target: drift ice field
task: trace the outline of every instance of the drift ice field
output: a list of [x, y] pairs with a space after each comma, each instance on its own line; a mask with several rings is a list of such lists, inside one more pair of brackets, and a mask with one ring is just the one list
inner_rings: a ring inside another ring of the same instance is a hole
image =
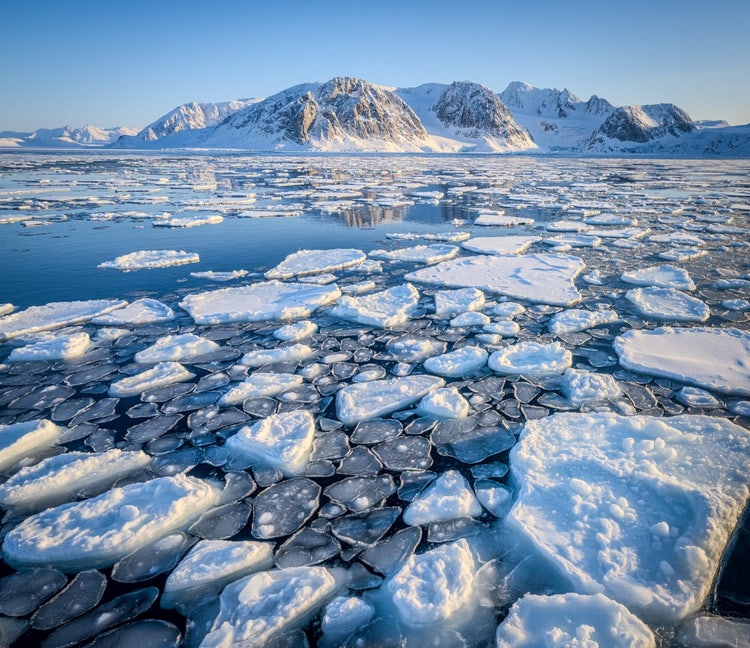
[[5, 154], [0, 157], [0, 581], [0, 646], [155, 646], [658, 647], [750, 646], [750, 164], [746, 161], [462, 156], [134, 154], [106, 153]]

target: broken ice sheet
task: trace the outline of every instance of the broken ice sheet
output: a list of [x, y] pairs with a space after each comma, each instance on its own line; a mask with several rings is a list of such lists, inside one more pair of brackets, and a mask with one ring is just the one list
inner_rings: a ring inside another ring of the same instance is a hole
[[312, 515], [318, 507], [321, 489], [318, 484], [306, 478], [296, 477], [270, 486], [256, 495], [253, 502], [254, 506], [254, 512], [252, 524], [252, 533], [254, 537], [264, 540], [288, 536], [298, 530]]

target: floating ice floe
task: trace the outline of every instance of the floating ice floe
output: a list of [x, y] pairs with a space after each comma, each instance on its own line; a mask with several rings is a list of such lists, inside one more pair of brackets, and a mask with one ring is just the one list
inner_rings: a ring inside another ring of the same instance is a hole
[[458, 328], [460, 327], [477, 326], [482, 326], [490, 323], [490, 318], [483, 313], [474, 311], [467, 311], [469, 312], [460, 313], [450, 320], [450, 326]]
[[497, 322], [493, 322], [486, 324], [482, 327], [482, 330], [489, 334], [496, 335], [502, 338], [512, 337], [516, 335], [520, 332], [520, 325], [516, 322], [509, 320], [505, 320]]
[[119, 256], [113, 260], [100, 263], [97, 267], [107, 269], [115, 269], [127, 272], [146, 269], [155, 269], [201, 262], [198, 254], [174, 250], [142, 250]]
[[318, 325], [313, 322], [308, 320], [304, 320], [283, 326], [273, 332], [273, 337], [279, 340], [286, 341], [296, 342], [314, 335], [318, 329]]
[[596, 247], [601, 245], [601, 240], [598, 236], [590, 234], [562, 234], [552, 237], [543, 239], [542, 242], [547, 245], [560, 248], [566, 250], [575, 247]]
[[678, 289], [676, 290], [695, 290], [696, 286], [690, 277], [688, 272], [684, 269], [669, 265], [663, 265], [638, 269], [623, 273], [620, 278], [624, 282], [640, 286], [647, 286]]
[[687, 648], [743, 648], [750, 645], [750, 623], [747, 619], [732, 618], [702, 614], [687, 620], [680, 628], [676, 636], [678, 642]]
[[421, 245], [393, 250], [388, 251], [384, 250], [373, 250], [367, 255], [371, 258], [388, 261], [401, 262], [432, 264], [451, 259], [457, 255], [459, 248], [455, 246], [443, 244], [435, 244], [431, 245]]
[[194, 278], [207, 279], [212, 281], [223, 282], [241, 278], [249, 274], [248, 270], [240, 269], [242, 270], [226, 271], [222, 272], [218, 271], [213, 271], [191, 272], [190, 276]]
[[170, 574], [166, 581], [160, 603], [162, 607], [167, 609], [176, 608], [184, 613], [191, 607], [218, 596], [222, 589], [228, 584], [250, 574], [270, 568], [273, 563], [273, 547], [271, 543], [250, 541], [200, 540]]
[[512, 492], [510, 488], [492, 479], [479, 478], [474, 482], [474, 490], [477, 498], [481, 505], [493, 515], [498, 518], [503, 518], [507, 515], [511, 504]]
[[592, 311], [580, 309], [569, 309], [553, 315], [548, 325], [550, 332], [556, 334], [563, 334], [582, 331], [591, 328], [619, 321], [619, 316], [614, 310], [608, 309], [604, 309]]
[[234, 465], [271, 467], [280, 470], [288, 477], [304, 473], [312, 448], [315, 431], [315, 424], [312, 414], [306, 410], [296, 410], [269, 416], [250, 425], [243, 426], [237, 433], [227, 439], [225, 446], [231, 453], [231, 461]]
[[627, 291], [625, 296], [642, 316], [662, 321], [699, 322], [705, 322], [711, 316], [710, 308], [701, 300], [673, 288], [637, 288]]
[[446, 348], [445, 342], [432, 338], [422, 337], [411, 335], [405, 335], [389, 341], [386, 345], [387, 352], [396, 360], [402, 362], [419, 362], [429, 357], [443, 353]]
[[463, 243], [461, 247], [467, 250], [483, 254], [496, 255], [513, 255], [520, 254], [525, 251], [535, 242], [540, 241], [538, 236], [512, 236], [475, 237]]
[[0, 318], [0, 342], [20, 336], [80, 323], [88, 321], [95, 317], [123, 307], [127, 305], [127, 300], [108, 300], [97, 300], [62, 302], [54, 302], [41, 306], [33, 306]]
[[534, 220], [535, 219], [515, 216], [508, 216], [501, 214], [480, 214], [474, 221], [474, 225], [481, 226], [503, 226], [507, 227], [520, 226], [524, 225], [529, 226], [534, 224]]
[[382, 328], [392, 328], [403, 324], [408, 321], [416, 310], [419, 299], [419, 293], [412, 285], [407, 283], [382, 291], [362, 296], [344, 296], [327, 312], [332, 316], [351, 321]]
[[199, 216], [175, 217], [167, 219], [156, 221], [153, 223], [155, 227], [187, 228], [210, 224], [217, 224], [223, 222], [224, 218], [220, 215], [214, 213], [213, 215]]
[[584, 262], [578, 257], [561, 254], [531, 254], [522, 256], [481, 256], [453, 259], [428, 268], [421, 269], [404, 276], [407, 281], [447, 287], [476, 287], [489, 292], [502, 294], [513, 298], [554, 305], [569, 306], [580, 301], [581, 297], [572, 282], [585, 267]]
[[466, 517], [475, 517], [481, 515], [482, 508], [465, 478], [457, 470], [448, 470], [437, 478], [420, 494], [409, 505], [404, 512], [403, 517], [404, 522], [409, 525], [420, 525]]
[[562, 373], [572, 365], [572, 354], [558, 342], [547, 344], [542, 344], [529, 341], [523, 341], [496, 351], [489, 356], [488, 363], [489, 368], [498, 373], [507, 375], [518, 374], [534, 375]]
[[649, 236], [648, 240], [655, 243], [664, 243], [676, 246], [696, 246], [696, 247], [704, 245], [704, 240], [694, 235], [683, 232], [674, 231], [663, 234], [657, 234]]
[[4, 471], [27, 457], [33, 456], [36, 452], [55, 445], [60, 439], [64, 429], [45, 419], [40, 419], [4, 425], [0, 425], [0, 472]]
[[92, 318], [92, 323], [99, 325], [121, 326], [130, 325], [144, 325], [170, 321], [175, 319], [174, 311], [168, 306], [157, 300], [149, 298], [142, 298], [112, 312]]
[[91, 345], [91, 340], [88, 334], [84, 332], [78, 332], [67, 335], [61, 335], [48, 340], [44, 340], [15, 349], [10, 353], [6, 361], [11, 362], [46, 360], [71, 360], [83, 356]]
[[676, 395], [676, 399], [681, 403], [689, 407], [698, 408], [718, 408], [722, 406], [721, 402], [709, 392], [700, 388], [687, 386], [680, 389]]
[[5, 536], [2, 549], [5, 559], [14, 566], [53, 566], [63, 571], [72, 572], [109, 566], [137, 549], [188, 526], [206, 511], [216, 505], [220, 494], [217, 488], [202, 480], [180, 474], [172, 477], [164, 477], [113, 489], [93, 498], [48, 509], [27, 518]]
[[452, 243], [464, 241], [470, 238], [471, 234], [465, 231], [456, 231], [452, 232], [418, 233], [413, 232], [397, 233], [386, 233], [386, 238], [394, 240], [406, 240], [410, 241], [420, 239], [445, 242]]
[[215, 341], [190, 333], [171, 335], [160, 338], [152, 345], [136, 353], [134, 358], [137, 363], [156, 363], [170, 361], [183, 361], [213, 352], [221, 348]]
[[507, 301], [509, 302], [502, 302], [496, 305], [491, 311], [494, 316], [505, 319], [509, 319], [513, 317], [518, 316], [525, 313], [526, 309], [523, 305], [513, 302]]
[[284, 261], [265, 273], [266, 279], [290, 279], [296, 276], [302, 276], [321, 273], [325, 273], [352, 267], [362, 263], [368, 257], [360, 250], [356, 249], [336, 248], [338, 249], [314, 250], [302, 250], [287, 256]]
[[45, 459], [33, 466], [22, 468], [0, 487], [0, 506], [26, 511], [43, 509], [76, 499], [77, 491], [84, 490], [88, 493], [95, 491], [100, 492], [110, 487], [120, 479], [149, 465], [151, 457], [140, 451], [125, 451], [118, 449], [113, 449], [103, 453], [69, 452]]
[[327, 604], [321, 619], [322, 643], [328, 646], [336, 646], [343, 645], [344, 641], [357, 630], [369, 622], [375, 616], [375, 608], [372, 603], [362, 598], [353, 596], [337, 596]]
[[676, 247], [659, 252], [657, 256], [664, 260], [674, 262], [684, 262], [700, 258], [708, 254], [706, 250], [695, 247]]
[[253, 322], [271, 320], [287, 320], [307, 317], [320, 307], [336, 300], [342, 294], [337, 285], [321, 286], [298, 283], [284, 283], [277, 281], [268, 281], [245, 286], [220, 289], [186, 296], [180, 303], [180, 307], [187, 311], [197, 324], [214, 324], [234, 322]]
[[559, 413], [545, 419], [527, 422], [509, 460], [518, 495], [506, 522], [510, 528], [526, 535], [543, 557], [581, 593], [603, 593], [638, 613], [644, 620], [656, 623], [671, 623], [699, 609], [710, 587], [724, 550], [748, 498], [747, 482], [750, 477], [750, 433], [727, 420], [696, 415], [662, 418], [609, 414]]
[[11, 303], [0, 303], [0, 317], [7, 315], [13, 312], [15, 308], [13, 304]]
[[447, 317], [469, 311], [479, 310], [485, 305], [485, 296], [483, 292], [475, 288], [461, 288], [461, 289], [446, 291], [437, 291], [434, 296], [435, 304], [435, 315], [439, 317]]
[[723, 393], [750, 396], [750, 333], [730, 328], [723, 329], [706, 327], [684, 328], [661, 327], [651, 330], [628, 331], [615, 339], [614, 347], [622, 367], [630, 370], [668, 378]]
[[556, 232], [584, 232], [593, 229], [593, 226], [583, 221], [563, 220], [547, 223], [546, 229], [547, 231]]
[[432, 391], [421, 399], [416, 410], [423, 415], [441, 418], [462, 418], [468, 416], [470, 407], [469, 403], [460, 393], [455, 387], [447, 387]]
[[250, 648], [264, 648], [272, 644], [275, 638], [304, 624], [322, 608], [343, 586], [344, 577], [342, 571], [314, 566], [289, 568], [261, 572], [247, 576], [226, 586], [219, 599], [220, 608], [211, 628], [201, 643], [201, 648], [223, 647], [232, 645]]
[[336, 407], [338, 419], [346, 425], [353, 425], [361, 421], [385, 415], [402, 409], [418, 401], [433, 389], [443, 387], [445, 383], [443, 379], [435, 376], [419, 375], [408, 376], [353, 384], [345, 387], [338, 391], [336, 395]]
[[250, 351], [241, 358], [240, 363], [246, 366], [253, 367], [258, 367], [269, 364], [294, 361], [298, 362], [308, 358], [314, 355], [315, 351], [312, 347], [299, 343], [291, 345], [278, 347], [270, 349], [261, 349]]
[[614, 400], [622, 395], [622, 391], [614, 377], [608, 374], [598, 373], [569, 368], [565, 372], [562, 378], [561, 383], [564, 395], [574, 404], [579, 405], [587, 403]]
[[586, 595], [574, 594], [561, 594], [548, 596], [528, 594], [514, 603], [508, 615], [498, 627], [495, 638], [496, 648], [532, 648], [560, 646], [585, 646], [589, 648], [655, 648], [656, 642], [653, 634], [647, 625], [624, 606], [601, 594]]
[[734, 299], [732, 300], [723, 300], [721, 303], [722, 307], [732, 311], [743, 312], [750, 309], [750, 301], [746, 299]]
[[226, 406], [240, 403], [250, 398], [266, 396], [276, 396], [302, 384], [304, 380], [299, 375], [284, 373], [254, 373], [243, 381], [226, 392], [218, 401], [219, 405]]
[[143, 372], [124, 378], [112, 383], [109, 388], [110, 396], [123, 397], [135, 396], [145, 391], [188, 380], [196, 377], [181, 364], [176, 362], [162, 362]]
[[465, 375], [482, 368], [487, 364], [488, 353], [483, 348], [475, 346], [465, 346], [448, 353], [432, 357], [425, 360], [424, 365], [425, 370], [438, 375], [448, 377], [458, 377]]

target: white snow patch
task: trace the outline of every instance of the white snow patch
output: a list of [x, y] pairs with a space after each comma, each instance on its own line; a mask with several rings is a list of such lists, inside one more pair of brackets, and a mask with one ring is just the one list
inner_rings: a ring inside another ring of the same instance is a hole
[[510, 508], [512, 496], [512, 490], [505, 485], [490, 479], [477, 479], [474, 485], [474, 488], [477, 499], [482, 505], [486, 509], [493, 515], [498, 518], [504, 518], [507, 514]]
[[367, 258], [364, 252], [357, 249], [337, 248], [339, 249], [302, 250], [289, 255], [278, 265], [265, 273], [265, 277], [269, 279], [290, 279], [296, 276], [302, 276], [321, 273], [325, 273], [348, 268], [361, 264]]
[[432, 245], [420, 245], [392, 250], [374, 250], [369, 252], [368, 256], [375, 259], [396, 262], [406, 262], [415, 263], [432, 264], [448, 260], [453, 258], [457, 255], [459, 248], [455, 246], [443, 244], [434, 244]]
[[329, 311], [330, 315], [342, 319], [382, 328], [392, 328], [406, 323], [416, 310], [419, 299], [419, 293], [411, 284], [407, 283], [382, 291], [362, 296], [343, 296], [338, 301]]
[[296, 344], [269, 349], [261, 349], [250, 351], [241, 358], [240, 363], [246, 366], [255, 367], [259, 367], [268, 364], [293, 361], [298, 362], [306, 359], [312, 356], [315, 352], [313, 348], [305, 344], [297, 343]]
[[436, 479], [410, 503], [403, 514], [403, 521], [409, 525], [423, 525], [435, 522], [451, 520], [462, 517], [475, 517], [481, 515], [482, 508], [465, 478], [457, 470], [448, 470]]
[[88, 334], [84, 332], [78, 332], [41, 341], [15, 349], [11, 352], [6, 361], [11, 362], [46, 360], [71, 360], [83, 356], [91, 345], [91, 340]]
[[296, 342], [314, 335], [318, 329], [318, 325], [311, 321], [307, 320], [303, 320], [292, 324], [288, 324], [281, 327], [273, 332], [273, 337], [279, 340], [286, 341]]
[[509, 302], [502, 302], [496, 305], [491, 311], [494, 316], [505, 319], [509, 319], [525, 313], [526, 309], [523, 305], [513, 302], [507, 301]]
[[640, 286], [649, 286], [691, 291], [695, 290], [696, 286], [685, 269], [669, 265], [662, 265], [643, 268], [623, 273], [620, 278], [627, 283]]
[[40, 419], [6, 425], [0, 425], [0, 472], [4, 471], [38, 451], [55, 445], [60, 439], [64, 429], [45, 419]]
[[95, 317], [91, 320], [94, 324], [118, 326], [131, 325], [143, 325], [170, 321], [175, 319], [174, 311], [168, 306], [157, 300], [149, 298], [142, 298], [112, 312]]
[[417, 407], [417, 412], [423, 415], [432, 416], [440, 418], [463, 418], [468, 416], [470, 406], [468, 401], [460, 393], [455, 387], [447, 387], [434, 390], [422, 398]]
[[142, 250], [119, 256], [113, 260], [100, 263], [97, 268], [115, 269], [127, 272], [146, 269], [162, 268], [200, 262], [199, 254], [173, 250]]
[[241, 269], [239, 270], [220, 272], [222, 271], [211, 271], [191, 272], [190, 276], [194, 278], [207, 279], [212, 281], [223, 282], [241, 278], [249, 274], [248, 270]]
[[535, 242], [540, 241], [539, 237], [518, 235], [518, 236], [475, 237], [463, 243], [461, 247], [467, 250], [481, 254], [496, 255], [515, 255], [520, 254], [525, 251]]
[[134, 358], [137, 363], [156, 363], [170, 361], [182, 361], [197, 357], [221, 349], [220, 345], [209, 339], [190, 333], [170, 335], [160, 338], [152, 345], [136, 353]]
[[578, 309], [569, 309], [553, 315], [549, 323], [548, 327], [551, 333], [558, 334], [563, 334], [582, 331], [591, 328], [619, 321], [619, 316], [614, 310], [608, 309], [604, 309], [593, 311]]
[[490, 323], [490, 317], [480, 312], [470, 311], [468, 312], [460, 313], [450, 320], [449, 325], [453, 327], [482, 326]]
[[425, 360], [423, 365], [426, 371], [446, 377], [459, 377], [482, 368], [487, 364], [488, 354], [483, 348], [476, 346], [465, 346], [448, 353], [432, 357]]
[[145, 391], [188, 380], [196, 376], [187, 370], [182, 364], [175, 362], [162, 362], [147, 370], [112, 383], [109, 388], [109, 396], [124, 397], [135, 396]]
[[243, 381], [229, 390], [219, 399], [218, 404], [222, 406], [234, 405], [251, 398], [266, 396], [275, 396], [302, 384], [303, 380], [301, 376], [285, 373], [254, 373]]
[[627, 291], [625, 298], [633, 304], [640, 315], [644, 317], [663, 321], [704, 322], [710, 317], [710, 308], [701, 300], [673, 288], [637, 288]]
[[490, 334], [499, 336], [501, 338], [513, 337], [519, 333], [521, 328], [518, 323], [510, 320], [501, 320], [503, 321], [487, 323], [483, 327], [483, 331]]
[[485, 296], [483, 292], [476, 288], [461, 288], [461, 289], [445, 291], [437, 291], [434, 296], [435, 304], [435, 315], [438, 317], [449, 317], [463, 312], [479, 310], [485, 305]]
[[488, 367], [498, 373], [506, 375], [517, 374], [536, 375], [562, 373], [572, 365], [572, 354], [558, 342], [544, 344], [527, 341], [522, 341], [499, 350], [491, 354], [488, 360]]
[[565, 371], [561, 383], [564, 395], [573, 403], [579, 405], [594, 402], [608, 401], [616, 399], [622, 395], [622, 391], [614, 377], [608, 374], [597, 373], [570, 368]]
[[514, 216], [508, 216], [501, 214], [494, 214], [489, 213], [485, 214], [480, 214], [474, 221], [474, 225], [481, 226], [502, 226], [506, 227], [523, 226], [529, 226], [534, 224], [534, 219], [530, 218]]

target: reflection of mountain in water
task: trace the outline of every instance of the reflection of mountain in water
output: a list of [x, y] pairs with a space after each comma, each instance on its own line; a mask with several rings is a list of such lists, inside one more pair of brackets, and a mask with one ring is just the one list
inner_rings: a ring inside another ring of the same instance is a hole
[[417, 204], [408, 206], [385, 206], [374, 204], [358, 204], [350, 207], [344, 207], [336, 212], [320, 213], [320, 219], [328, 223], [340, 223], [358, 229], [369, 229], [389, 223], [405, 223], [443, 224], [450, 225], [455, 218], [466, 218], [466, 211], [458, 207], [444, 204], [436, 205]]

